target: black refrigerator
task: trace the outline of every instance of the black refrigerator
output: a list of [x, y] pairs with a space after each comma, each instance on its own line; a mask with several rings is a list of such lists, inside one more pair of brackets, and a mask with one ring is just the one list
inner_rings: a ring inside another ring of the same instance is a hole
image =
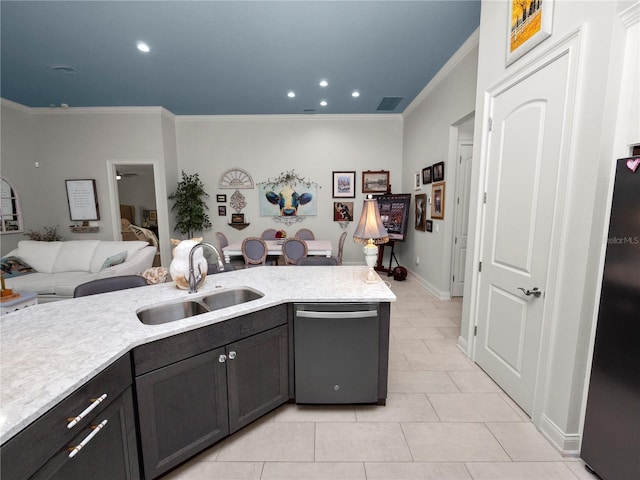
[[605, 480], [640, 480], [640, 156], [617, 160], [617, 164], [599, 310], [597, 323], [592, 367], [587, 402], [581, 452], [581, 457], [592, 471]]

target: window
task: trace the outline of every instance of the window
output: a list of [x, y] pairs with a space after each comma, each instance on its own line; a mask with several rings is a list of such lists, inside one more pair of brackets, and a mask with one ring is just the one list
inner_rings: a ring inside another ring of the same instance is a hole
[[1, 193], [0, 198], [0, 233], [18, 233], [23, 232], [23, 222], [19, 198], [18, 194], [16, 190], [8, 179], [4, 177], [0, 177], [0, 189]]

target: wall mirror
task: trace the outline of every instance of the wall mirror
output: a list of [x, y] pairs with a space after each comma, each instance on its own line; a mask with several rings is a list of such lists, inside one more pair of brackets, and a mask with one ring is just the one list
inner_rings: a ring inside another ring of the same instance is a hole
[[4, 177], [0, 177], [0, 234], [11, 233], [18, 233], [23, 232], [23, 221], [19, 197], [17, 192], [10, 180]]

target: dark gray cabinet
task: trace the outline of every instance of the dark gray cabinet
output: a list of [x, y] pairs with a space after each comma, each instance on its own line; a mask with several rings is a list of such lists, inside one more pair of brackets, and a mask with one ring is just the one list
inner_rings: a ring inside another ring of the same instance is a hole
[[[286, 306], [282, 306], [240, 317], [148, 344], [134, 350], [135, 379], [144, 477], [149, 480], [167, 471], [285, 402], [289, 400], [289, 344]], [[160, 365], [159, 357], [168, 363]]]
[[154, 478], [170, 469], [229, 434], [227, 407], [226, 366], [220, 361], [224, 354], [224, 348], [219, 348], [164, 367], [136, 378], [136, 383], [142, 453], [145, 478]]
[[[1, 479], [6, 480], [20, 480], [29, 478], [71, 480], [80, 479], [131, 480], [140, 478], [133, 403], [131, 388], [132, 377], [130, 357], [128, 353], [103, 371], [18, 434], [2, 445]], [[83, 445], [76, 455], [69, 457], [70, 449], [79, 445]], [[79, 417], [74, 426], [69, 427], [70, 420]]]

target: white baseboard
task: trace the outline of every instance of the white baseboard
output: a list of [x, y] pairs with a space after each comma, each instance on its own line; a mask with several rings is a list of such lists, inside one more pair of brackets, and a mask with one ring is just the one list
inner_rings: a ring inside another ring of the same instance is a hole
[[414, 272], [408, 269], [408, 274], [412, 277], [426, 289], [430, 293], [436, 297], [441, 300], [450, 300], [451, 298], [450, 292], [446, 291], [446, 292], [441, 291], [432, 284]]
[[469, 350], [469, 341], [461, 336], [458, 337], [457, 345], [458, 349], [460, 349], [467, 357], [471, 358], [471, 353]]
[[579, 457], [580, 449], [580, 436], [577, 434], [568, 434], [564, 432], [544, 414], [541, 416], [539, 429], [544, 436], [552, 443], [554, 447], [558, 449], [563, 456]]

